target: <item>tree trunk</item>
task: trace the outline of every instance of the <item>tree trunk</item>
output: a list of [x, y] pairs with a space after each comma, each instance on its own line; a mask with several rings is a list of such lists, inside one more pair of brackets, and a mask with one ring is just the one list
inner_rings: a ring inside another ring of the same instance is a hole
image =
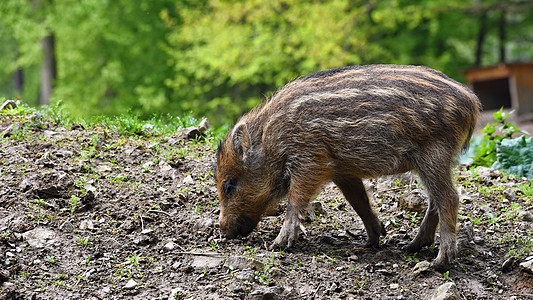
[[482, 52], [483, 44], [484, 42], [487, 29], [486, 26], [486, 12], [483, 12], [481, 16], [480, 17], [480, 26], [479, 28], [477, 42], [476, 51], [475, 66], [481, 66], [482, 62]]
[[21, 92], [22, 94], [23, 88], [24, 79], [23, 74], [23, 70], [20, 68], [14, 72], [13, 77], [14, 88], [15, 92], [19, 94], [20, 97]]
[[505, 10], [502, 10], [500, 17], [499, 26], [499, 46], [500, 62], [503, 63], [506, 61], [506, 51], [505, 47], [506, 35], [506, 15]]
[[42, 40], [42, 44], [44, 55], [43, 66], [41, 74], [41, 84], [39, 102], [42, 105], [46, 105], [50, 104], [50, 98], [52, 93], [54, 82], [56, 78], [56, 71], [55, 48], [55, 39], [53, 34], [50, 34]]

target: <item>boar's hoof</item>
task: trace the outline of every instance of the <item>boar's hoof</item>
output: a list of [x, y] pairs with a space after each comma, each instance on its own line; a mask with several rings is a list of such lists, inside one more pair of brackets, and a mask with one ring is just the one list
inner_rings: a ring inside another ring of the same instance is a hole
[[282, 228], [279, 234], [269, 248], [269, 250], [281, 249], [286, 248], [290, 248], [294, 245], [298, 238], [298, 230], [297, 228], [292, 230], [286, 230], [286, 228]]
[[444, 259], [437, 257], [431, 264], [433, 268], [437, 271], [444, 271], [448, 269], [449, 267], [449, 263], [448, 259], [444, 258]]
[[379, 241], [377, 242], [373, 242], [367, 241], [363, 247], [366, 248], [375, 249], [379, 249], [380, 247]]
[[423, 247], [432, 245], [434, 242], [434, 236], [432, 235], [430, 236], [421, 238], [417, 236], [417, 237], [406, 246], [402, 247], [402, 250], [412, 253], [417, 252]]
[[443, 240], [440, 245], [439, 252], [436, 258], [432, 263], [435, 270], [439, 271], [443, 271], [448, 269], [450, 262], [456, 257], [457, 253], [456, 241], [449, 241]]

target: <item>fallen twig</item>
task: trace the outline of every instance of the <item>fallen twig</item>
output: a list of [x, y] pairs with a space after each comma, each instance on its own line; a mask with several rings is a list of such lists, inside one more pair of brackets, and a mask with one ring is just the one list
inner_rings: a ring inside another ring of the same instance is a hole
[[151, 213], [158, 213], [167, 215], [168, 217], [172, 217], [172, 215], [166, 212], [158, 210], [149, 210], [146, 212]]
[[183, 255], [192, 255], [203, 256], [216, 257], [221, 258], [226, 257], [218, 253], [212, 253], [194, 252], [174, 252], [174, 254]]

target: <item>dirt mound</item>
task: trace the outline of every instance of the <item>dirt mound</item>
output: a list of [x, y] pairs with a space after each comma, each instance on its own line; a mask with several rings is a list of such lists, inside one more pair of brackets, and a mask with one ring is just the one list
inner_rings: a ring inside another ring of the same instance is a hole
[[530, 268], [533, 243], [532, 191], [529, 180], [509, 177], [487, 169], [472, 171], [461, 168], [456, 170], [457, 186], [461, 192], [459, 248], [460, 254], [447, 273], [435, 272], [427, 262], [435, 258], [439, 244], [414, 255], [400, 250], [414, 235], [423, 216], [425, 196], [415, 177], [408, 174], [366, 181], [377, 212], [388, 230], [380, 249], [363, 249], [366, 237], [362, 223], [334, 185], [328, 185], [313, 204], [312, 211], [304, 223], [306, 230], [295, 247], [284, 251], [268, 251], [265, 245], [274, 239], [282, 223], [283, 215], [266, 216], [248, 238], [234, 240], [222, 240], [217, 223], [219, 210], [212, 171], [215, 145], [211, 142], [188, 142], [176, 136], [122, 136], [103, 128], [84, 129], [80, 124], [64, 128], [38, 116], [0, 116], [1, 145], [0, 150], [0, 298], [9, 299], [249, 299], [427, 299], [433, 297], [439, 288], [454, 287], [459, 299], [531, 299], [533, 295], [533, 279]]

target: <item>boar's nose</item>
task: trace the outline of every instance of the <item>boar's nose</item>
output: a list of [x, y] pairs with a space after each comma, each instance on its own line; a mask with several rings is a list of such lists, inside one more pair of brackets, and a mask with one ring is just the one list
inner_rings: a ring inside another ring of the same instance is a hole
[[237, 228], [238, 235], [239, 234], [244, 237], [250, 234], [256, 226], [257, 224], [255, 221], [248, 217], [243, 215], [241, 215], [237, 218], [236, 222]]
[[221, 235], [225, 238], [231, 239], [235, 238], [240, 235], [244, 237], [251, 233], [256, 226], [257, 223], [250, 218], [244, 215], [240, 215], [234, 219], [220, 218], [220, 227], [222, 230]]

